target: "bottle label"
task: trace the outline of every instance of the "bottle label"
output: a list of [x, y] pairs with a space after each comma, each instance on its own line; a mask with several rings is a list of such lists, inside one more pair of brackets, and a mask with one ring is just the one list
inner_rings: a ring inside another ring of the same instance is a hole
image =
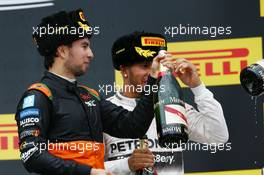
[[166, 123], [167, 125], [172, 124], [182, 124], [187, 126], [186, 111], [184, 107], [180, 105], [174, 104], [166, 104], [168, 105], [164, 105], [165, 113], [165, 117]]
[[171, 134], [178, 133], [182, 133], [182, 131], [181, 126], [167, 126], [162, 129], [163, 134]]

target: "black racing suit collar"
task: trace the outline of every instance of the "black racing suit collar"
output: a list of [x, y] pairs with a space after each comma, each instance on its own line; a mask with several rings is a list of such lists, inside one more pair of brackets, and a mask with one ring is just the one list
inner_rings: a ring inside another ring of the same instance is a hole
[[[44, 73], [44, 78], [43, 76], [42, 80], [46, 80], [53, 84], [59, 88], [67, 89], [68, 90], [72, 90], [72, 89], [77, 87], [77, 81], [76, 81], [73, 83], [56, 75], [50, 72], [46, 71]], [[51, 80], [53, 81], [48, 81]]]

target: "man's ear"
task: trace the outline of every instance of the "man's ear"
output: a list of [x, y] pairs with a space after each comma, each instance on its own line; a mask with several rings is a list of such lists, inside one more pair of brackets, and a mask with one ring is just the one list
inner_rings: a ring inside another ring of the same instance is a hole
[[128, 76], [128, 70], [126, 66], [120, 65], [120, 71], [123, 77], [123, 78], [127, 78]]
[[68, 46], [64, 45], [60, 45], [57, 49], [56, 55], [59, 57], [63, 58], [67, 58], [69, 53], [69, 49]]

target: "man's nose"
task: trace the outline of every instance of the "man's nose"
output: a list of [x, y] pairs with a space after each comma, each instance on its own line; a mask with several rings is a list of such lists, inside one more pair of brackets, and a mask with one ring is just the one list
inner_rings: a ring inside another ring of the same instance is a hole
[[88, 57], [91, 61], [94, 57], [94, 55], [91, 49], [88, 49]]

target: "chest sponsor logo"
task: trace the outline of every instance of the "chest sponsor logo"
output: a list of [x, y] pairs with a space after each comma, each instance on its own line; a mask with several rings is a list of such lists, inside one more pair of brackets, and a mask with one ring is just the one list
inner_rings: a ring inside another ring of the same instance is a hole
[[91, 99], [91, 96], [88, 94], [82, 94], [81, 92], [80, 97], [85, 101], [87, 101]]
[[157, 162], [159, 162], [171, 164], [173, 163], [174, 157], [173, 155], [169, 156], [163, 156], [159, 154], [156, 154], [155, 157], [155, 162], [159, 163]]
[[182, 159], [182, 155], [183, 155], [182, 151], [178, 151], [176, 152], [170, 151], [158, 152], [154, 151], [153, 153], [155, 157], [155, 163], [161, 164], [163, 163], [172, 165], [173, 164], [177, 161], [177, 163], [178, 163], [182, 162], [180, 160]]
[[183, 174], [183, 154], [180, 150], [179, 152], [153, 152], [155, 159], [155, 167], [158, 173], [159, 174], [163, 175], [172, 174]]
[[[126, 140], [112, 143], [108, 146], [110, 146], [109, 154], [119, 154], [121, 152], [130, 153], [135, 149], [139, 148], [139, 140], [137, 139], [133, 140], [134, 139], [130, 140]], [[149, 143], [149, 148], [156, 148], [160, 147], [158, 145], [158, 140], [156, 139], [149, 139], [148, 145]]]
[[89, 100], [91, 101], [86, 101], [85, 104], [89, 107], [97, 106], [96, 105], [95, 100]]

